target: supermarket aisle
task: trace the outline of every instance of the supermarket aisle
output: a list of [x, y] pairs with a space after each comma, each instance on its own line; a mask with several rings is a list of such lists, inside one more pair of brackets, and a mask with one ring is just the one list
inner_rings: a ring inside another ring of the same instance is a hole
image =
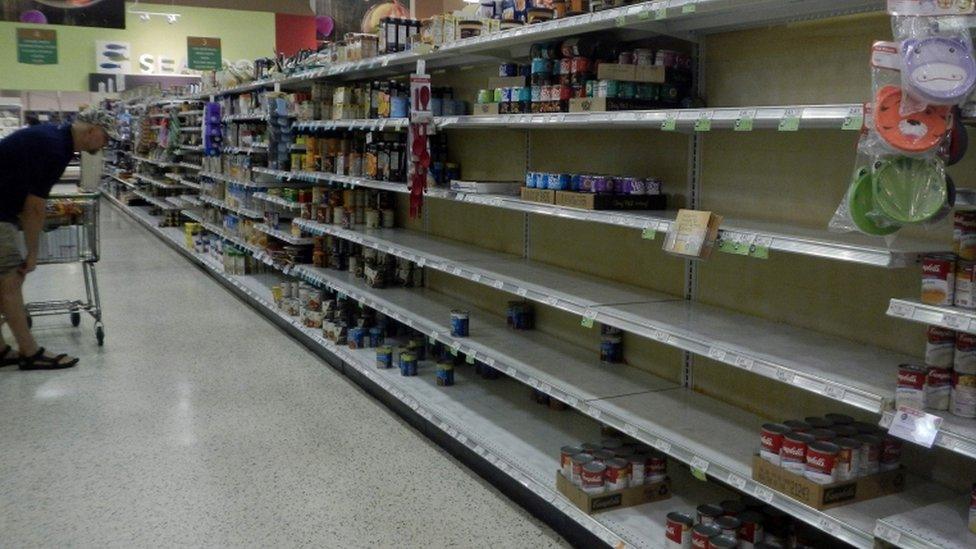
[[[37, 333], [43, 345], [82, 356], [79, 368], [59, 373], [0, 370], [0, 523], [4, 546], [380, 546], [543, 547], [563, 545], [563, 540], [405, 424], [123, 214], [105, 204], [102, 215], [103, 260], [99, 265], [107, 335], [105, 348], [97, 348], [87, 317], [79, 330], [71, 330], [66, 318], [39, 319]], [[71, 268], [54, 267], [40, 270], [29, 282], [28, 298], [59, 297], [82, 280]]]

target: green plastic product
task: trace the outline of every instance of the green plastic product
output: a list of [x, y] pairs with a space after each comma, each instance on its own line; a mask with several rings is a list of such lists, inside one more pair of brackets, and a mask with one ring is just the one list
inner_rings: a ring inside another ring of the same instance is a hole
[[893, 224], [882, 226], [877, 223], [867, 215], [874, 209], [873, 180], [870, 169], [863, 167], [856, 171], [848, 193], [848, 205], [851, 218], [857, 228], [866, 234], [878, 236], [882, 236], [894, 233], [901, 228], [898, 224]]
[[900, 157], [895, 159], [879, 161], [875, 166], [873, 177], [873, 196], [876, 207], [884, 216], [896, 223], [903, 224], [911, 224], [925, 222], [936, 216], [946, 203], [948, 192], [945, 176], [937, 160]]

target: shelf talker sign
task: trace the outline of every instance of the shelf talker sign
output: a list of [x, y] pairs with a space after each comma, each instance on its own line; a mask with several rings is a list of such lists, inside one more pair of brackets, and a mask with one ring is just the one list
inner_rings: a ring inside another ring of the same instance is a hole
[[196, 70], [220, 70], [222, 66], [221, 41], [219, 38], [206, 37], [187, 37], [187, 65], [189, 69]]
[[55, 30], [27, 28], [16, 28], [18, 62], [25, 64], [43, 65], [58, 64], [57, 34]]

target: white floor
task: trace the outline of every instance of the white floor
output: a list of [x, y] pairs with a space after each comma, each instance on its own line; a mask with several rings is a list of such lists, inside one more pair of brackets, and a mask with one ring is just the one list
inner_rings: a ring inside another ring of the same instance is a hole
[[[47, 546], [112, 547], [178, 546], [457, 547], [552, 547], [566, 544], [557, 535], [461, 465], [127, 217], [106, 204], [102, 214], [102, 260], [98, 265], [107, 336], [104, 349], [96, 346], [90, 317], [73, 330], [65, 316], [38, 320], [35, 332], [43, 346], [83, 357], [79, 368], [62, 372], [20, 372], [13, 368], [0, 369], [0, 544], [4, 547]], [[43, 267], [28, 280], [28, 300], [59, 298], [80, 291], [81, 273], [77, 267]]]

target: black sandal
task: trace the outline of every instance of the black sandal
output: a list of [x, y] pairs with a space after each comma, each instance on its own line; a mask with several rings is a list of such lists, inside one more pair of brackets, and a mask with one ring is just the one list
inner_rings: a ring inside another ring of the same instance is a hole
[[13, 348], [8, 344], [0, 353], [0, 367], [3, 367], [17, 365], [20, 363], [20, 358], [13, 352]]
[[60, 362], [68, 355], [62, 354], [52, 357], [44, 356], [45, 349], [41, 346], [36, 353], [29, 357], [21, 357], [19, 366], [20, 370], [56, 370], [70, 368], [74, 366], [80, 361], [77, 357], [67, 362]]

